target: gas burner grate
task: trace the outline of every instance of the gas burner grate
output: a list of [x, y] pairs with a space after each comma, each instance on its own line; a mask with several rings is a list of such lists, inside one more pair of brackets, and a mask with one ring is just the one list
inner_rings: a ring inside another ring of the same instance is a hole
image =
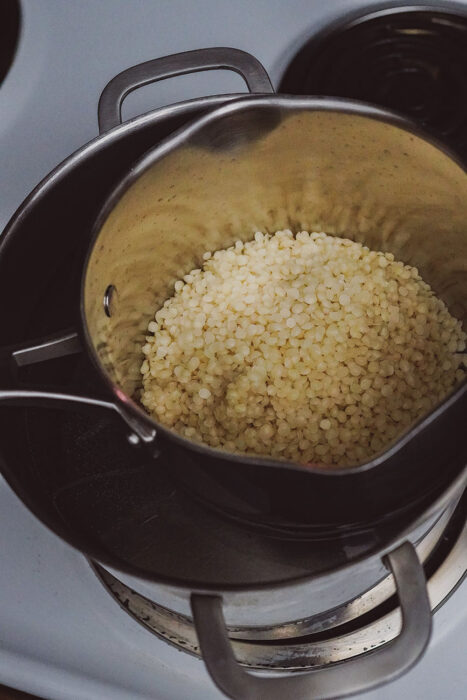
[[467, 159], [467, 14], [442, 10], [399, 7], [341, 21], [310, 40], [295, 56], [282, 79], [279, 92], [292, 94], [327, 95], [361, 100], [399, 111], [414, 120], [453, 148], [463, 159]]

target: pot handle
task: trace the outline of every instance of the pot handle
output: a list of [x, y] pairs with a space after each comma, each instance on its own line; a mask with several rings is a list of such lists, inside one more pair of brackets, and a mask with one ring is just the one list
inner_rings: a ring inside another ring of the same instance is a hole
[[48, 337], [0, 348], [0, 365], [4, 363], [15, 371], [25, 366], [43, 362], [74, 354], [79, 354], [82, 350], [82, 346], [78, 334], [73, 327], [53, 334]]
[[410, 668], [422, 655], [430, 639], [432, 619], [423, 568], [412, 544], [407, 541], [387, 555], [386, 562], [394, 577], [402, 616], [402, 627], [399, 636], [369, 654], [361, 655], [344, 663], [324, 667], [293, 677], [259, 677], [246, 672], [235, 659], [227, 633], [222, 611], [222, 600], [219, 596], [193, 594], [190, 602], [202, 656], [213, 681], [226, 696], [234, 700], [282, 700], [287, 697], [296, 700], [321, 700], [346, 696], [361, 692], [395, 679]]
[[[131, 430], [129, 438], [134, 446], [141, 442], [149, 445], [156, 444], [156, 431], [144, 425], [135, 419], [131, 414], [126, 412], [119, 404], [114, 402], [87, 396], [50, 391], [40, 390], [6, 389], [0, 391], [0, 406], [16, 406], [20, 407], [31, 406], [42, 408], [53, 408], [74, 410], [79, 409], [87, 411], [104, 410], [112, 412], [120, 417]], [[155, 453], [159, 453], [156, 447]]]
[[99, 133], [103, 133], [121, 124], [121, 104], [128, 94], [139, 87], [171, 77], [201, 71], [219, 69], [231, 70], [241, 75], [251, 93], [274, 93], [273, 87], [265, 69], [259, 61], [249, 53], [235, 48], [215, 47], [184, 52], [148, 61], [126, 69], [113, 78], [105, 87], [100, 98], [98, 108]]
[[[152, 448], [156, 438], [156, 431], [140, 422], [119, 404], [101, 399], [82, 395], [64, 393], [53, 391], [15, 389], [0, 389], [0, 406], [36, 406], [41, 408], [78, 409], [87, 411], [104, 410], [110, 411], [120, 416], [131, 430], [130, 439], [135, 446], [141, 442], [150, 445], [154, 455], [158, 450]], [[6, 367], [9, 377], [17, 380], [17, 371], [23, 367], [82, 352], [82, 345], [78, 334], [73, 327], [42, 338], [0, 348], [0, 369]]]

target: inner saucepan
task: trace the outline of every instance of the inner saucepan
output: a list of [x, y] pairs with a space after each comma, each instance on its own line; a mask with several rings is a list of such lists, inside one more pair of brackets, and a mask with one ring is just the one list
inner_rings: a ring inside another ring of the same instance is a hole
[[107, 203], [100, 218], [84, 278], [84, 316], [90, 343], [111, 384], [138, 402], [141, 383], [142, 350], [149, 322], [157, 309], [174, 293], [174, 283], [193, 269], [202, 266], [204, 252], [227, 248], [239, 240], [251, 240], [257, 230], [270, 234], [283, 229], [321, 231], [358, 241], [374, 250], [393, 253], [398, 260], [417, 267], [424, 279], [447, 305], [452, 315], [465, 323], [467, 276], [467, 176], [463, 168], [445, 151], [417, 133], [403, 121], [380, 110], [347, 102], [285, 98], [257, 98], [236, 102], [207, 115], [152, 150], [137, 164]]

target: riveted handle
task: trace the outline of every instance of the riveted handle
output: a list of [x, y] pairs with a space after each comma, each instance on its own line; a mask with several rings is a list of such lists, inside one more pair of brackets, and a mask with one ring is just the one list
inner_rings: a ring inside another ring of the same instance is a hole
[[154, 449], [156, 437], [156, 431], [136, 418], [127, 408], [124, 403], [128, 399], [122, 394], [120, 401], [108, 401], [95, 397], [56, 391], [17, 388], [18, 371], [26, 366], [57, 359], [65, 356], [82, 352], [83, 348], [81, 341], [77, 332], [72, 328], [54, 334], [50, 336], [6, 347], [0, 348], [0, 369], [6, 369], [9, 379], [15, 379], [15, 388], [0, 389], [0, 406], [8, 406], [50, 408], [90, 411], [105, 411], [113, 413], [120, 417], [137, 437], [137, 441], [150, 446], [153, 454], [158, 450]]
[[342, 697], [365, 691], [394, 679], [409, 669], [422, 655], [428, 643], [431, 633], [432, 619], [424, 572], [414, 547], [410, 542], [406, 542], [387, 555], [386, 561], [394, 577], [402, 616], [402, 628], [399, 635], [370, 654], [365, 654], [342, 663], [321, 668], [292, 677], [273, 678], [256, 676], [244, 670], [235, 659], [227, 632], [222, 611], [222, 600], [219, 596], [193, 594], [191, 600], [193, 616], [202, 655], [208, 671], [218, 688], [233, 700], [283, 700], [288, 697], [297, 700], [322, 700]]
[[216, 47], [179, 53], [145, 62], [124, 70], [116, 76], [106, 85], [99, 100], [98, 111], [99, 132], [103, 133], [121, 124], [121, 105], [128, 94], [134, 90], [145, 85], [175, 76], [196, 72], [219, 69], [231, 70], [241, 75], [251, 93], [275, 93], [266, 70], [258, 60], [250, 54], [235, 48]]
[[13, 406], [24, 407], [29, 406], [43, 408], [54, 408], [71, 410], [98, 411], [103, 411], [111, 412], [120, 417], [137, 437], [144, 443], [150, 445], [155, 444], [156, 431], [144, 425], [117, 403], [83, 395], [44, 390], [35, 390], [12, 389], [10, 390], [0, 390], [0, 406]]

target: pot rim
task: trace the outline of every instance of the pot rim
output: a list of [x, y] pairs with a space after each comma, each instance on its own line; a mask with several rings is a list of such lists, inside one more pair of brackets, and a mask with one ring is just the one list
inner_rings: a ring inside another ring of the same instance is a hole
[[295, 110], [333, 112], [356, 115], [377, 120], [405, 130], [434, 146], [466, 172], [466, 167], [459, 157], [441, 142], [427, 133], [408, 118], [393, 111], [364, 102], [350, 99], [319, 96], [303, 97], [251, 94], [230, 100], [172, 133], [138, 159], [107, 197], [96, 217], [82, 271], [80, 297], [80, 315], [82, 336], [87, 350], [96, 369], [122, 410], [131, 414], [135, 420], [141, 423], [144, 432], [149, 428], [188, 449], [212, 458], [247, 464], [318, 474], [327, 477], [347, 477], [366, 472], [382, 464], [394, 456], [467, 392], [467, 378], [450, 392], [430, 413], [420, 418], [386, 448], [367, 461], [348, 467], [322, 466], [318, 464], [302, 464], [287, 460], [277, 460], [264, 456], [233, 453], [190, 440], [152, 418], [112, 380], [100, 361], [91, 339], [85, 311], [85, 285], [89, 262], [103, 225], [111, 212], [129, 189], [149, 168], [199, 133], [207, 126], [225, 116], [244, 110], [276, 108], [287, 112]]
[[19, 205], [8, 221], [0, 235], [0, 245], [2, 249], [9, 244], [9, 239], [14, 233], [14, 229], [21, 221], [30, 206], [40, 199], [44, 191], [74, 168], [79, 162], [83, 161], [91, 154], [100, 150], [103, 146], [119, 140], [126, 133], [138, 130], [142, 126], [172, 116], [215, 106], [224, 102], [236, 99], [244, 94], [238, 93], [195, 98], [165, 106], [144, 113], [122, 123], [110, 130], [99, 134], [81, 146], [61, 161], [39, 181]]
[[345, 572], [351, 572], [363, 562], [375, 559], [381, 559], [407, 540], [411, 534], [433, 517], [434, 521], [430, 524], [429, 531], [436, 524], [443, 513], [449, 506], [455, 503], [455, 508], [460, 507], [460, 500], [467, 485], [467, 465], [462, 473], [453, 481], [442, 495], [428, 508], [405, 527], [403, 531], [375, 550], [358, 555], [349, 562], [345, 562], [329, 570], [316, 573], [302, 574], [287, 578], [265, 583], [255, 584], [223, 584], [203, 583], [195, 580], [184, 583], [175, 582], [165, 577], [156, 578], [152, 576], [133, 572], [129, 566], [120, 567], [97, 557], [96, 561], [100, 563], [112, 573], [120, 572], [144, 583], [153, 583], [170, 586], [174, 589], [199, 593], [208, 592], [215, 592], [221, 595], [261, 592], [304, 585], [332, 575], [341, 575]]

